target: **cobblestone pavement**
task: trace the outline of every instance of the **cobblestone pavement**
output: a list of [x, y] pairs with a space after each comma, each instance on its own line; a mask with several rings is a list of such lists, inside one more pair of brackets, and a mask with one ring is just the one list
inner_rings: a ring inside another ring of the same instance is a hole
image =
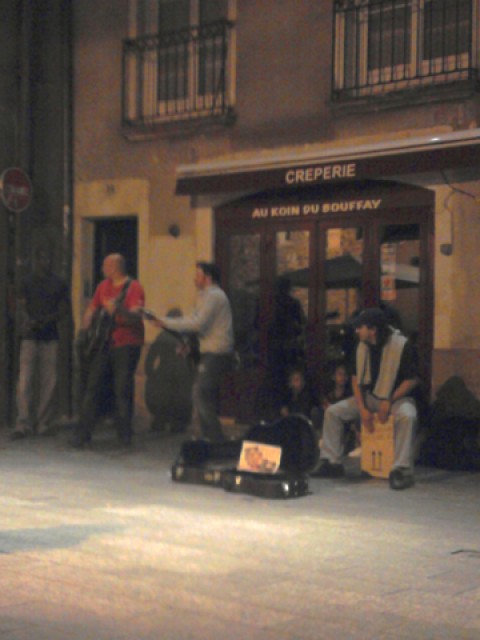
[[480, 474], [456, 473], [424, 468], [418, 469], [416, 487], [402, 492], [392, 492], [384, 480], [360, 480], [357, 460], [350, 461], [348, 478], [339, 480], [310, 479], [310, 495], [292, 500], [264, 500], [211, 487], [173, 483], [168, 472], [182, 442], [182, 435], [155, 435], [141, 429], [132, 451], [119, 450], [108, 428], [99, 431], [91, 451], [70, 450], [67, 444], [67, 426], [56, 437], [10, 442], [5, 431], [0, 434], [0, 566], [0, 640], [317, 640], [370, 639], [447, 640], [480, 639]]

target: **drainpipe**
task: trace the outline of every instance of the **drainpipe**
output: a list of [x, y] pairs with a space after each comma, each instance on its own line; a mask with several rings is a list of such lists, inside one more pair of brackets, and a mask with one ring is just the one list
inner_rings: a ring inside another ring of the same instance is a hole
[[[63, 208], [62, 257], [62, 276], [66, 281], [71, 289], [72, 278], [73, 236], [73, 4], [72, 0], [65, 0], [60, 2], [62, 43], [62, 53], [63, 65], [62, 69], [63, 81]], [[71, 416], [73, 412], [73, 386], [74, 382], [73, 349], [74, 330], [73, 320], [68, 330], [67, 343], [68, 354], [66, 358], [66, 375], [69, 381], [68, 388], [68, 396], [65, 400], [67, 414]]]
[[[13, 166], [17, 166], [23, 169], [31, 176], [31, 138], [32, 134], [31, 111], [31, 71], [30, 67], [32, 24], [31, 0], [20, 0], [18, 4], [18, 61], [19, 59], [17, 72], [19, 77], [17, 110], [15, 116], [16, 127], [15, 134]], [[9, 213], [7, 253], [7, 289], [10, 302], [13, 306], [23, 273], [23, 255], [24, 239], [29, 231], [29, 215], [28, 210], [19, 214]], [[15, 389], [18, 372], [19, 323], [16, 318], [12, 318], [7, 330], [8, 338], [8, 369], [9, 373], [7, 406], [6, 411], [6, 422], [11, 425], [15, 418]]]

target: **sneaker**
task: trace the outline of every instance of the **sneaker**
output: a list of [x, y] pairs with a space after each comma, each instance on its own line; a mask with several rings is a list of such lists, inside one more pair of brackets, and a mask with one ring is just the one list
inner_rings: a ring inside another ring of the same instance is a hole
[[345, 473], [344, 466], [338, 463], [332, 463], [326, 459], [320, 459], [318, 466], [309, 474], [313, 477], [328, 478], [339, 478], [344, 477]]
[[349, 458], [360, 458], [361, 456], [361, 447], [359, 446], [352, 450], [348, 455]]
[[40, 437], [52, 437], [57, 435], [59, 430], [59, 426], [52, 424], [49, 424], [45, 425], [40, 425], [38, 428], [37, 432]]
[[389, 476], [389, 480], [390, 488], [394, 490], [403, 490], [412, 487], [415, 483], [413, 474], [409, 471], [401, 468], [396, 468], [390, 472]]

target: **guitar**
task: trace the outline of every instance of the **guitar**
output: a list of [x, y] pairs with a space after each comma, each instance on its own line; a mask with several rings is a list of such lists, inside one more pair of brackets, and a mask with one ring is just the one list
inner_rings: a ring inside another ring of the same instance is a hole
[[[97, 353], [105, 350], [109, 343], [111, 334], [115, 323], [115, 313], [108, 313], [104, 307], [98, 307], [93, 314], [91, 321], [87, 329], [84, 341], [83, 354], [85, 358], [89, 359]], [[128, 288], [131, 280], [127, 280], [120, 294], [114, 301], [117, 310], [121, 306], [126, 296]]]
[[[186, 358], [188, 357], [195, 366], [200, 362], [200, 353], [198, 339], [194, 333], [182, 333], [162, 326], [162, 330], [173, 336], [179, 343], [179, 348], [178, 353]], [[142, 308], [138, 310], [146, 320], [153, 321], [160, 319], [151, 309]]]
[[95, 354], [103, 350], [107, 347], [113, 327], [114, 321], [114, 314], [110, 315], [103, 307], [99, 307], [95, 311], [93, 315], [89, 326], [86, 331], [84, 353], [85, 358], [90, 358]]

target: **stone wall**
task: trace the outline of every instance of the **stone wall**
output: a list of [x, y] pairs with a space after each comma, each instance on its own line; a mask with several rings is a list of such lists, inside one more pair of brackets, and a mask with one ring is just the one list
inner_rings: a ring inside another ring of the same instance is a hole
[[434, 397], [436, 391], [450, 376], [457, 375], [463, 378], [468, 388], [480, 399], [480, 349], [435, 349], [433, 353], [432, 397]]

